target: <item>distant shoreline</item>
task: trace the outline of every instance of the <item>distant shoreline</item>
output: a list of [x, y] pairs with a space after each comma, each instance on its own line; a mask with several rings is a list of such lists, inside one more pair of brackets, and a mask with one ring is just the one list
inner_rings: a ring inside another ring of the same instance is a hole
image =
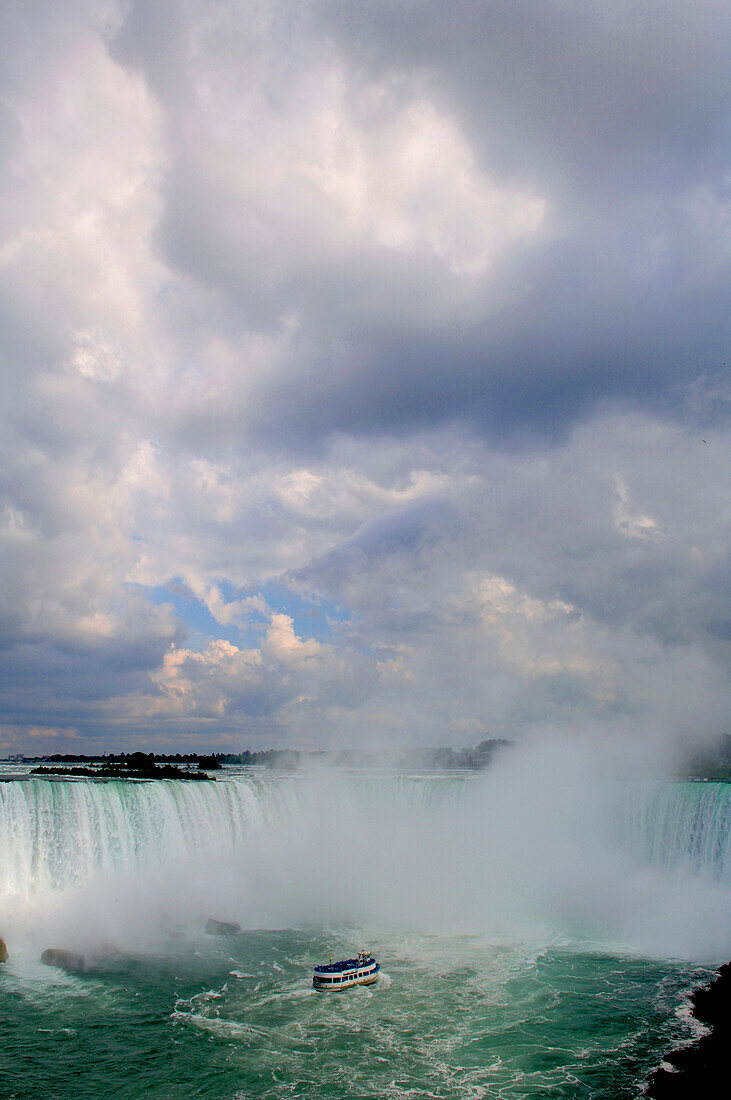
[[177, 779], [185, 781], [213, 781], [205, 770], [193, 771], [172, 765], [159, 765], [149, 768], [101, 767], [97, 768], [77, 766], [61, 767], [41, 765], [31, 770], [30, 775], [44, 778], [57, 779], [67, 777], [91, 779], [98, 781], [127, 780], [148, 780]]
[[[308, 752], [290, 749], [268, 749], [259, 751], [244, 750], [240, 753], [188, 754], [131, 753], [111, 754], [51, 754], [40, 757], [15, 758], [2, 762], [9, 764], [36, 765], [46, 769], [45, 774], [54, 774], [48, 769], [64, 767], [71, 774], [83, 775], [88, 768], [90, 777], [126, 778], [130, 772], [149, 771], [152, 778], [175, 777], [152, 774], [157, 767], [175, 768], [184, 773], [186, 778], [197, 773], [190, 769], [208, 772], [216, 771], [225, 766], [257, 766], [280, 770], [295, 770], [308, 765], [321, 763], [347, 767], [373, 767], [385, 763], [383, 759], [364, 750], [320, 751]], [[432, 749], [407, 750], [386, 759], [390, 766], [401, 768], [437, 768], [441, 770], [481, 770], [491, 764], [496, 754], [513, 746], [513, 742], [502, 739], [486, 739], [474, 748], [455, 749], [444, 747]], [[122, 770], [120, 776], [111, 776], [114, 769]]]
[[[380, 757], [365, 750], [309, 751], [290, 749], [245, 750], [240, 753], [188, 753], [54, 754], [32, 757], [16, 756], [0, 760], [0, 765], [31, 768], [30, 772], [0, 775], [0, 782], [25, 779], [35, 776], [52, 779], [86, 778], [98, 781], [110, 780], [170, 778], [212, 780], [212, 773], [226, 767], [250, 767], [282, 772], [290, 772], [321, 765], [339, 768], [390, 770], [476, 772], [485, 771], [504, 750], [516, 747], [514, 742], [502, 739], [488, 739], [473, 748], [454, 749], [445, 747], [408, 750]], [[731, 784], [731, 765], [710, 764], [707, 768], [697, 767], [665, 778], [683, 782]]]

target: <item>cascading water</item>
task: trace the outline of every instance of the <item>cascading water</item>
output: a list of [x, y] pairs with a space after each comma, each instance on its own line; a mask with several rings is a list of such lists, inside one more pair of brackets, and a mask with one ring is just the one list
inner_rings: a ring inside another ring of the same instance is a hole
[[626, 815], [622, 820], [623, 835], [626, 842], [633, 845], [650, 864], [684, 869], [731, 884], [731, 785], [717, 782], [667, 782], [650, 786], [642, 786], [626, 796]]
[[30, 896], [37, 892], [84, 884], [97, 872], [131, 873], [154, 861], [165, 861], [189, 855], [212, 857], [233, 848], [264, 823], [267, 799], [262, 781], [199, 783], [173, 781], [156, 783], [116, 781], [97, 782], [33, 780], [0, 784], [0, 850], [4, 853], [0, 873], [1, 896]]
[[[33, 898], [42, 898], [47, 919], [60, 897], [67, 912], [79, 895], [84, 909], [92, 897], [96, 923], [105, 921], [104, 897], [115, 878], [125, 877], [125, 894], [136, 893], [137, 935], [156, 904], [174, 919], [197, 919], [208, 904], [256, 924], [322, 924], [366, 919], [438, 931], [512, 930], [542, 925], [558, 932], [608, 938], [644, 950], [693, 955], [721, 952], [731, 879], [731, 788], [723, 784], [663, 783], [602, 788], [531, 791], [522, 800], [491, 776], [405, 778], [323, 772], [298, 777], [227, 774], [214, 783], [31, 780], [0, 784], [0, 889], [6, 911], [22, 904], [23, 919], [32, 923]], [[704, 917], [707, 941], [692, 931], [697, 922], [685, 901], [690, 882], [714, 912]], [[679, 921], [668, 934], [666, 914], [676, 913]], [[684, 922], [691, 930], [689, 943], [683, 944]]]

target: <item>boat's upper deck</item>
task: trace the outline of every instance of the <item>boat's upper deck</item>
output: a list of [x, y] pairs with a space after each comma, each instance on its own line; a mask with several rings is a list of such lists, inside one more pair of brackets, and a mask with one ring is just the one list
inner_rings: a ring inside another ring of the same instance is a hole
[[323, 965], [318, 965], [314, 967], [315, 973], [340, 973], [344, 971], [366, 967], [376, 963], [372, 955], [361, 955], [359, 958], [343, 960]]

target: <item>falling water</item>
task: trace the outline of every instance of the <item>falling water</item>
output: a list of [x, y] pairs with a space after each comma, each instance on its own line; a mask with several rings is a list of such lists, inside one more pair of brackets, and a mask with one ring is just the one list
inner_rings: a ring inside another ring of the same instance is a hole
[[[136, 894], [137, 933], [157, 902], [177, 920], [197, 919], [211, 903], [257, 925], [308, 925], [368, 919], [441, 932], [514, 931], [543, 925], [560, 932], [619, 941], [645, 951], [703, 957], [731, 950], [726, 934], [731, 867], [731, 788], [725, 784], [663, 783], [585, 788], [568, 785], [558, 798], [552, 788], [515, 791], [489, 777], [402, 777], [324, 772], [298, 777], [244, 773], [225, 776], [214, 783], [31, 780], [0, 784], [0, 887], [5, 906], [33, 924], [35, 901], [42, 899], [45, 916], [93, 907], [95, 921], [103, 922], [110, 883], [124, 881], [126, 894]], [[704, 920], [687, 903], [690, 886]]]

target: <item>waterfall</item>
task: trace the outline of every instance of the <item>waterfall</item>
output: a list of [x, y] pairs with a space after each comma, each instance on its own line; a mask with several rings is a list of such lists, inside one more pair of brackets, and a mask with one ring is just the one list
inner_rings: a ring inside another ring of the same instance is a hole
[[629, 794], [626, 801], [627, 811], [622, 820], [621, 834], [625, 841], [633, 845], [640, 856], [653, 865], [690, 870], [721, 881], [731, 882], [731, 784], [715, 782], [667, 782], [639, 788]]
[[[299, 816], [300, 821], [318, 819], [323, 813], [316, 781], [286, 776], [231, 772], [210, 783], [170, 780], [149, 782], [28, 779], [22, 782], [0, 782], [0, 896], [7, 898], [81, 885], [98, 872], [130, 873], [153, 863], [188, 858], [212, 859], [235, 850], [267, 826], [273, 830]], [[391, 780], [392, 798], [414, 808], [439, 801], [439, 793], [456, 793], [461, 785], [450, 780], [439, 783], [404, 778]], [[350, 790], [345, 802], [351, 805], [357, 791], [367, 804], [384, 793], [381, 780], [343, 775], [337, 781]], [[327, 802], [332, 814], [347, 813], [340, 797], [331, 790]]]
[[200, 926], [202, 915], [215, 915], [252, 927], [357, 924], [415, 926], [429, 932], [559, 934], [623, 944], [644, 952], [703, 958], [727, 955], [731, 912], [731, 786], [715, 783], [615, 784], [596, 780], [581, 784], [541, 773], [495, 769], [483, 775], [402, 777], [322, 771], [298, 776], [226, 771], [214, 783], [30, 780], [0, 783], [0, 918], [18, 928], [64, 921], [63, 943], [69, 944], [82, 924], [132, 939], [160, 918]]
[[[143, 867], [151, 861], [190, 856], [214, 857], [235, 849], [267, 824], [274, 826], [293, 813], [323, 813], [309, 783], [290, 778], [247, 774], [224, 777], [215, 783], [110, 781], [103, 782], [32, 780], [0, 784], [0, 889], [4, 897], [81, 884], [96, 872], [129, 872]], [[731, 882], [731, 786], [723, 783], [669, 782], [633, 787], [621, 800], [617, 812], [620, 841], [653, 866], [680, 867]], [[426, 816], [439, 800], [435, 798], [436, 779], [376, 781], [349, 776], [338, 780], [352, 791], [357, 785], [369, 799], [387, 800], [387, 785], [394, 800], [407, 805], [416, 817]], [[441, 781], [440, 792], [452, 794], [451, 808], [458, 811], [463, 781]]]
[[155, 861], [165, 861], [188, 855], [210, 857], [235, 848], [247, 834], [263, 826], [268, 805], [273, 801], [272, 783], [258, 777], [245, 780], [210, 783], [171, 781], [144, 782], [110, 781], [105, 782], [30, 780], [0, 784], [0, 893], [4, 899], [83, 884], [96, 873], [135, 871]]

